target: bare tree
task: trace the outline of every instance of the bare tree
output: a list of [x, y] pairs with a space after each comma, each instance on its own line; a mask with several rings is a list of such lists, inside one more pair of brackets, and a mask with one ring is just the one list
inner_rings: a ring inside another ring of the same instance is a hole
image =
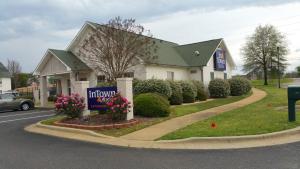
[[255, 31], [253, 35], [248, 38], [246, 44], [242, 49], [242, 53], [244, 58], [244, 63], [243, 67], [244, 71], [254, 71], [254, 70], [263, 72], [264, 78], [264, 85], [268, 85], [268, 69], [277, 69], [278, 62], [277, 59], [278, 55], [280, 56], [279, 63], [280, 71], [283, 72], [287, 66], [285, 57], [288, 52], [288, 48], [286, 40], [284, 35], [279, 32], [274, 26], [270, 25], [264, 26], [258, 26]]
[[[100, 72], [106, 76], [109, 81], [113, 81], [119, 77], [123, 77], [126, 72], [132, 67], [140, 63], [141, 61], [146, 62], [153, 60], [157, 57], [156, 55], [157, 47], [154, 39], [150, 35], [149, 31], [145, 31], [144, 27], [138, 24], [136, 24], [134, 19], [121, 19], [120, 17], [116, 17], [116, 18], [109, 20], [108, 24], [98, 25], [95, 31], [86, 39], [84, 41], [79, 52], [80, 54], [92, 56], [94, 57], [89, 57], [90, 61], [96, 63], [96, 69]], [[147, 33], [147, 36], [143, 35]]]
[[19, 75], [21, 72], [21, 68], [22, 70], [21, 66], [18, 61], [8, 59], [7, 62], [7, 68], [10, 73], [12, 80], [12, 89], [16, 89], [14, 88], [18, 87], [18, 81]]

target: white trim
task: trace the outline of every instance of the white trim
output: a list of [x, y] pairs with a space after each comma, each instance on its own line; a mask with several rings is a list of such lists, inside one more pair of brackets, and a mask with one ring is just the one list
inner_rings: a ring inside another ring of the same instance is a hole
[[222, 41], [226, 49], [226, 50], [228, 53], [230, 57], [230, 59], [234, 68], [236, 67], [236, 65], [229, 50], [224, 40], [222, 38]]
[[74, 44], [75, 46], [75, 44], [77, 41], [81, 36], [83, 32], [87, 29], [87, 25], [88, 25], [95, 29], [95, 27], [87, 21], [86, 21], [84, 25], [83, 25], [79, 31], [73, 39], [66, 49], [66, 51], [70, 51], [70, 49], [71, 49]]
[[52, 50], [47, 49], [47, 50], [40, 62], [36, 68], [33, 73], [33, 75], [40, 75], [40, 71], [37, 70], [39, 70], [41, 65], [44, 61], [46, 58], [49, 52], [51, 54], [56, 58], [65, 66], [66, 66], [68, 72], [67, 72], [68, 74], [71, 70], [72, 69], [68, 66], [61, 60], [52, 52], [50, 51]]
[[[230, 53], [226, 44], [225, 43], [224, 39], [221, 39], [220, 43], [219, 43], [213, 53], [210, 58], [212, 58], [218, 48], [221, 44], [223, 42], [224, 45], [226, 49], [226, 53], [227, 51], [230, 57], [230, 60], [233, 67], [234, 69], [236, 66], [236, 65], [232, 58], [231, 54]], [[208, 62], [206, 65], [207, 67]], [[226, 57], [227, 59], [227, 56]]]
[[65, 65], [67, 69], [67, 71], [71, 71], [71, 68], [65, 64], [62, 60], [58, 59], [60, 58], [56, 56], [58, 55], [54, 55], [56, 54], [50, 51], [52, 50], [48, 50], [52, 55], [56, 57], [59, 61]]
[[33, 72], [33, 75], [40, 75], [40, 71], [39, 74], [37, 71], [42, 63], [46, 57], [48, 53], [48, 48], [47, 50], [43, 56], [39, 63]]

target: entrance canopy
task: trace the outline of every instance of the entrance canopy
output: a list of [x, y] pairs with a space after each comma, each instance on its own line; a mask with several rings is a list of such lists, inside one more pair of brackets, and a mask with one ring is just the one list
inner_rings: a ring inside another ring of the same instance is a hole
[[90, 68], [73, 54], [72, 52], [62, 50], [48, 49], [46, 53], [38, 65], [34, 72], [34, 75], [46, 76], [51, 75], [62, 74], [69, 73], [72, 71], [81, 71], [90, 70]]

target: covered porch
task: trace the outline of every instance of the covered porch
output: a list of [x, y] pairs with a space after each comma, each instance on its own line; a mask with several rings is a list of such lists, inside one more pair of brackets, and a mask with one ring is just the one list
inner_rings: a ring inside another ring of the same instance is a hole
[[43, 107], [47, 106], [49, 94], [48, 89], [48, 81], [50, 77], [55, 81], [56, 91], [56, 96], [61, 94], [65, 95], [69, 95], [72, 93], [76, 93], [75, 82], [78, 81], [89, 81], [89, 87], [93, 87], [97, 85], [97, 81], [96, 76], [94, 71], [92, 70], [72, 53], [67, 51], [50, 49], [49, 48], [34, 72], [35, 75], [39, 76], [40, 102], [41, 106]]

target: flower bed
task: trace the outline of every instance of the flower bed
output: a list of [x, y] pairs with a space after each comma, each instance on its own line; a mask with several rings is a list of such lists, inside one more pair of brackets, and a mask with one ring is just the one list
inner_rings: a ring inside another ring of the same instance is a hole
[[127, 120], [116, 122], [113, 121], [109, 115], [104, 114], [102, 115], [98, 115], [90, 116], [90, 118], [85, 120], [78, 118], [66, 118], [56, 122], [54, 122], [54, 125], [65, 127], [69, 127], [74, 128], [92, 130], [100, 130], [118, 128], [116, 129], [129, 127], [137, 124], [140, 123], [140, 120], [136, 119]]

